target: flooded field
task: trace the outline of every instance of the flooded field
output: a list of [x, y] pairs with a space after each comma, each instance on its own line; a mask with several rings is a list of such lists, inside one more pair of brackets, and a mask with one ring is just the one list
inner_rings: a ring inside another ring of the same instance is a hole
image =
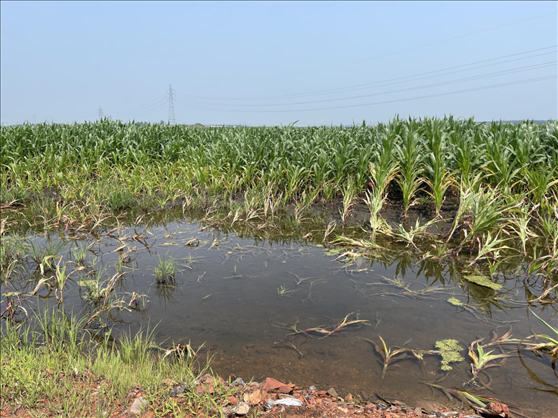
[[[191, 343], [194, 348], [203, 344], [201, 354], [213, 356], [213, 369], [224, 377], [234, 375], [246, 379], [262, 379], [268, 376], [306, 386], [314, 385], [323, 390], [333, 386], [342, 397], [348, 393], [372, 400], [398, 400], [412, 406], [451, 405], [458, 409], [458, 403], [430, 384], [457, 389], [462, 388], [499, 399], [527, 417], [554, 417], [558, 383], [555, 365], [549, 356], [534, 354], [515, 340], [487, 346], [484, 351], [506, 356], [488, 361], [474, 379], [467, 350], [476, 339], [488, 344], [511, 330], [511, 338], [533, 343], [532, 335], [549, 333], [548, 329], [529, 310], [556, 326], [553, 304], [528, 307], [521, 263], [510, 265], [506, 274], [500, 276], [495, 290], [476, 283], [466, 261], [456, 259], [445, 263], [416, 259], [405, 248], [389, 247], [375, 251], [373, 257], [321, 244], [324, 226], [301, 223], [295, 234], [282, 234], [278, 230], [275, 238], [230, 234], [190, 219], [158, 226], [114, 229], [93, 239], [60, 241], [60, 235], [30, 236], [36, 251], [55, 247], [64, 260], [73, 262], [64, 291], [64, 306], [81, 315], [91, 315], [95, 310], [95, 294], [111, 285], [114, 305], [90, 321], [98, 328], [113, 326], [113, 335], [155, 326], [155, 338], [162, 347]], [[36, 309], [36, 303], [55, 306], [61, 294], [23, 274], [2, 287], [2, 292], [35, 292], [39, 299], [27, 298], [24, 302], [29, 310]], [[442, 371], [441, 340], [457, 340], [461, 360], [447, 363], [451, 370]], [[390, 348], [393, 356], [383, 361]], [[27, 271], [39, 268], [30, 264]], [[395, 352], [402, 347], [410, 350]]]

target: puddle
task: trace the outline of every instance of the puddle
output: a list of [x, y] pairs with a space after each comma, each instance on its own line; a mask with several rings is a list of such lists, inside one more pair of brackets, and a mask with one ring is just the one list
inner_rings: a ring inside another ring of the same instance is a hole
[[[376, 394], [388, 400], [398, 400], [414, 406], [435, 402], [451, 403], [441, 392], [432, 390], [422, 382], [440, 382], [443, 387], [462, 388], [471, 377], [469, 359], [453, 365], [453, 370], [444, 377], [438, 356], [426, 356], [424, 363], [409, 359], [390, 364], [383, 380], [381, 359], [367, 339], [380, 343], [380, 334], [388, 345], [431, 350], [437, 340], [456, 339], [463, 348], [462, 357], [467, 358], [466, 349], [472, 341], [482, 338], [489, 340], [492, 332], [503, 335], [511, 325], [514, 338], [523, 338], [536, 333], [548, 333], [544, 326], [529, 313], [520, 274], [507, 274], [504, 286], [498, 293], [504, 298], [495, 304], [485, 303], [489, 290], [457, 279], [461, 273], [460, 262], [444, 265], [419, 263], [404, 252], [394, 253], [380, 261], [359, 258], [350, 263], [338, 259], [339, 255], [317, 244], [294, 238], [257, 239], [206, 229], [194, 222], [175, 222], [162, 226], [121, 230], [118, 239], [103, 234], [98, 241], [77, 242], [81, 245], [93, 244], [86, 258], [107, 278], [116, 273], [119, 254], [129, 251], [130, 261], [123, 265], [123, 277], [116, 282], [116, 294], [136, 293], [148, 295], [146, 311], [118, 313], [119, 322], [112, 322], [116, 333], [156, 325], [155, 338], [162, 344], [191, 342], [195, 347], [203, 343], [213, 359], [213, 369], [225, 377], [230, 374], [260, 380], [268, 376], [302, 385], [313, 385], [325, 389], [333, 387], [342, 395], [350, 393], [376, 400]], [[492, 392], [482, 389], [477, 392], [499, 399], [519, 409], [527, 416], [552, 416], [556, 403], [557, 376], [547, 355], [539, 358], [522, 351], [522, 360], [544, 384], [536, 381], [521, 362], [515, 345], [505, 349], [513, 354], [501, 367], [490, 368], [480, 377], [483, 382], [489, 381]], [[315, 327], [331, 327], [353, 312], [369, 324], [349, 327], [324, 338], [320, 334], [286, 336], [291, 332], [282, 326], [297, 324], [299, 330]], [[73, 275], [64, 296], [64, 304], [76, 311], [85, 312], [84, 290], [76, 281], [93, 278], [79, 271]], [[159, 257], [176, 260], [175, 286], [157, 286], [154, 273]], [[27, 279], [11, 283], [29, 292], [37, 284]], [[301, 236], [320, 229], [315, 225], [305, 225], [298, 231]], [[469, 310], [447, 302], [452, 297], [469, 304]], [[66, 261], [77, 244], [70, 241], [64, 251]], [[550, 319], [551, 306], [539, 315], [556, 325], [556, 319]], [[43, 238], [34, 238], [38, 246], [48, 242]], [[39, 295], [48, 296], [47, 289], [41, 289]], [[389, 280], [401, 279], [397, 286]]]

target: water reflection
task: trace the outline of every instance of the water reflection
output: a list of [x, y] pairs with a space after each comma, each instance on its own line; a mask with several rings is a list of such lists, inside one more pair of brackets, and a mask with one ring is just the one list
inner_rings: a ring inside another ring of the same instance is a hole
[[[70, 309], [92, 317], [100, 307], [86, 296], [87, 288], [78, 282], [97, 279], [100, 289], [106, 289], [116, 274], [109, 300], [103, 302], [109, 309], [96, 318], [99, 327], [113, 325], [118, 329], [134, 330], [156, 324], [156, 337], [162, 344], [179, 343], [206, 344], [215, 356], [214, 367], [220, 373], [260, 379], [269, 375], [302, 385], [333, 386], [341, 393], [351, 393], [369, 397], [376, 392], [389, 399], [397, 399], [417, 406], [426, 400], [448, 403], [443, 394], [419, 382], [442, 382], [449, 388], [461, 388], [471, 377], [468, 361], [459, 362], [447, 376], [441, 372], [438, 358], [427, 356], [421, 361], [411, 357], [392, 363], [382, 380], [382, 362], [370, 341], [380, 345], [382, 337], [390, 347], [407, 347], [422, 352], [434, 349], [436, 341], [455, 338], [464, 349], [473, 341], [512, 326], [514, 336], [525, 338], [535, 332], [547, 332], [543, 325], [528, 315], [527, 300], [532, 299], [523, 283], [525, 268], [518, 259], [509, 260], [497, 280], [504, 285], [495, 291], [464, 279], [472, 273], [469, 259], [446, 258], [442, 261], [423, 257], [402, 246], [384, 243], [378, 248], [349, 252], [333, 251], [322, 244], [327, 217], [304, 221], [286, 218], [274, 229], [259, 229], [257, 224], [217, 225], [181, 221], [166, 223], [164, 216], [145, 225], [109, 231], [79, 243], [89, 248], [83, 269], [73, 275], [65, 295], [65, 303]], [[555, 366], [547, 355], [538, 357], [531, 352], [514, 348], [513, 355], [503, 366], [489, 370], [492, 395], [519, 407], [529, 416], [551, 416], [558, 383]], [[173, 284], [157, 284], [154, 272], [160, 257], [177, 260], [177, 273]], [[38, 280], [33, 274], [21, 273], [1, 289], [31, 293]], [[46, 237], [34, 236], [33, 240], [39, 247], [61, 239], [63, 235], [56, 234]], [[64, 260], [72, 261], [73, 243], [60, 252]], [[52, 298], [52, 289], [44, 288], [37, 292], [39, 297]], [[36, 271], [36, 264], [27, 259], [26, 272]], [[340, 326], [344, 322], [359, 320], [367, 321]], [[475, 271], [487, 272], [484, 266], [475, 266]], [[109, 308], [123, 302], [124, 309]], [[546, 304], [549, 310], [555, 309], [554, 304]], [[547, 320], [551, 313], [542, 311]]]

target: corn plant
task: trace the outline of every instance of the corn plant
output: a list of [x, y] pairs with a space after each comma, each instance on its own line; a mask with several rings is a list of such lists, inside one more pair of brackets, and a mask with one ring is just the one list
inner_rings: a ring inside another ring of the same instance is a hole
[[451, 183], [451, 176], [448, 167], [446, 144], [447, 134], [442, 129], [442, 123], [433, 119], [426, 127], [426, 148], [427, 152], [425, 160], [426, 176], [426, 182], [430, 189], [429, 193], [434, 200], [436, 213], [439, 216], [444, 199], [445, 194]]
[[403, 207], [405, 218], [412, 203], [414, 195], [422, 182], [423, 162], [423, 153], [421, 143], [422, 143], [420, 133], [413, 125], [409, 125], [403, 132], [401, 140], [401, 145], [397, 150], [400, 169], [396, 180], [402, 192]]

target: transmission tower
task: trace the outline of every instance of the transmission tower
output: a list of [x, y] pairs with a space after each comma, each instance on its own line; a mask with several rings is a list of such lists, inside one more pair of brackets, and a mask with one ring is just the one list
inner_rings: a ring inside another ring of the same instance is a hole
[[98, 116], [99, 120], [102, 120], [103, 118], [103, 111], [101, 107], [99, 107], [98, 112]]
[[175, 120], [174, 105], [175, 95], [171, 85], [169, 85], [168, 96], [168, 102], [169, 106], [168, 113], [168, 122], [171, 126], [175, 124]]

